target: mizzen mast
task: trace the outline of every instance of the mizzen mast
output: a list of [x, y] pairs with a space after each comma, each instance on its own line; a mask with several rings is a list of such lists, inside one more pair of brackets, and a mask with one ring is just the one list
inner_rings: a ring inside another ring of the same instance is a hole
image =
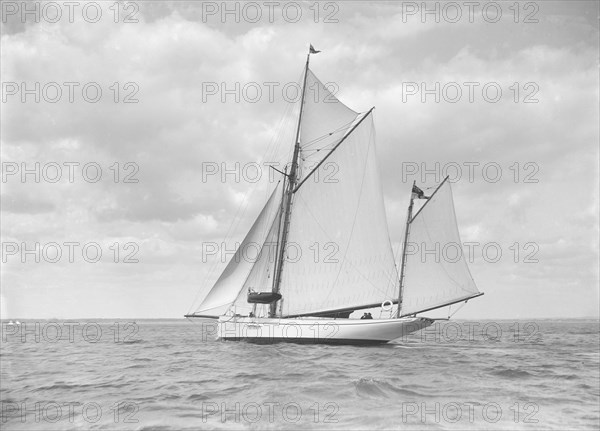
[[413, 186], [411, 190], [411, 195], [406, 222], [405, 232], [403, 244], [403, 250], [401, 262], [401, 267], [399, 283], [399, 292], [397, 312], [398, 319], [401, 315], [402, 301], [403, 300], [404, 276], [406, 263], [407, 247], [410, 227], [410, 223], [412, 219], [412, 215], [414, 200], [414, 196], [413, 191], [417, 181], [413, 181]]

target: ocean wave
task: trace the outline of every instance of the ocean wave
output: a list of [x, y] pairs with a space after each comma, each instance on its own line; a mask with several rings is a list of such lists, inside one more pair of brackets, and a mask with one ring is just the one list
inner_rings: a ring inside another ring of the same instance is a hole
[[499, 369], [492, 372], [491, 374], [501, 377], [505, 378], [514, 379], [519, 379], [532, 377], [532, 374], [524, 370], [513, 369], [503, 368], [504, 369]]
[[404, 388], [399, 388], [388, 382], [383, 380], [368, 378], [363, 378], [353, 382], [355, 387], [356, 393], [360, 396], [389, 398], [398, 395], [414, 397], [422, 397], [424, 394]]

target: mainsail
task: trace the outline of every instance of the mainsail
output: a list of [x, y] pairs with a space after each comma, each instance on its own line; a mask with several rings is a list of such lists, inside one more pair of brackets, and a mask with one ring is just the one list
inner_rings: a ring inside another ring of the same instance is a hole
[[[307, 102], [301, 138], [301, 170], [300, 185], [294, 197], [288, 249], [288, 258], [284, 264], [281, 289], [284, 299], [282, 310], [284, 316], [310, 315], [331, 311], [357, 309], [381, 304], [384, 300], [394, 300], [398, 291], [398, 276], [390, 243], [381, 185], [379, 179], [375, 149], [375, 135], [371, 112], [359, 115], [345, 106], [322, 86], [322, 104]], [[309, 78], [320, 84], [311, 72]], [[342, 138], [344, 142], [331, 152]], [[325, 159], [315, 171], [314, 167]]]
[[457, 224], [450, 183], [446, 179], [413, 218], [410, 222], [408, 241], [405, 245], [406, 261], [404, 272], [404, 286], [402, 298], [401, 315], [408, 315], [437, 308], [481, 295], [477, 288], [469, 270], [463, 251]]

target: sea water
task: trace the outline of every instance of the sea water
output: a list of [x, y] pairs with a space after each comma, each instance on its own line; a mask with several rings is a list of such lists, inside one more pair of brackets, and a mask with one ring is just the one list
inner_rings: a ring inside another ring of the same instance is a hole
[[0, 425], [1, 430], [100, 429], [397, 429], [401, 430], [490, 429], [582, 429], [597, 430], [600, 426], [599, 321], [593, 320], [481, 321], [439, 321], [427, 329], [391, 344], [378, 346], [338, 346], [283, 343], [268, 345], [214, 340], [210, 321], [182, 320], [145, 320], [21, 321], [20, 325], [2, 322]]

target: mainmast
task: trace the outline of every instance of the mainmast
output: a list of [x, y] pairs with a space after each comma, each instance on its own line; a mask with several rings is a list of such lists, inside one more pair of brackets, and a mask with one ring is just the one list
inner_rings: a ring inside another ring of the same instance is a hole
[[401, 262], [401, 268], [399, 284], [399, 292], [397, 314], [398, 319], [401, 315], [401, 312], [403, 296], [404, 282], [404, 277], [406, 261], [407, 252], [407, 248], [410, 226], [412, 219], [412, 215], [414, 199], [413, 191], [417, 181], [413, 181], [413, 185], [411, 189], [411, 195], [406, 222], [405, 232], [403, 244], [403, 250]]
[[[279, 293], [280, 289], [281, 277], [285, 256], [287, 239], [288, 235], [291, 216], [291, 210], [293, 193], [296, 186], [297, 180], [298, 161], [300, 149], [300, 144], [299, 140], [304, 103], [306, 85], [311, 49], [309, 49], [305, 66], [300, 105], [297, 127], [295, 138], [295, 144], [290, 171], [287, 177], [287, 186], [284, 191], [285, 192], [283, 210], [283, 229], [280, 241], [278, 245], [278, 254], [276, 264], [276, 269], [274, 281], [272, 289], [272, 293]], [[269, 317], [276, 317], [277, 301], [270, 305]]]

